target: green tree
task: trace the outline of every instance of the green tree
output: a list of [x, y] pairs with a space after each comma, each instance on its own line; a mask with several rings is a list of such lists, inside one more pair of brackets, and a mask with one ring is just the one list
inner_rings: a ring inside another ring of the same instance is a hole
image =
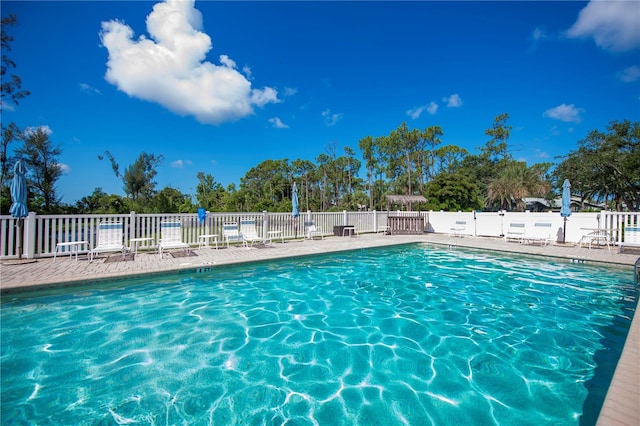
[[134, 163], [125, 169], [123, 179], [125, 186], [125, 192], [132, 197], [133, 201], [137, 201], [141, 198], [148, 200], [152, 198], [155, 192], [156, 183], [154, 180], [157, 173], [157, 167], [163, 160], [163, 156], [157, 156], [143, 152]]
[[363, 154], [363, 158], [365, 162], [367, 174], [367, 183], [369, 202], [369, 206], [370, 210], [374, 210], [373, 187], [373, 180], [377, 161], [375, 157], [375, 151], [373, 138], [371, 136], [367, 136], [359, 140], [358, 145]]
[[125, 199], [118, 195], [105, 193], [100, 187], [94, 189], [94, 192], [88, 196], [83, 197], [82, 199], [76, 202], [75, 209], [77, 213], [84, 214], [120, 214], [127, 213], [131, 211]]
[[25, 161], [27, 170], [28, 188], [32, 193], [33, 197], [30, 202], [30, 210], [34, 209], [42, 213], [56, 213], [60, 205], [60, 199], [57, 194], [56, 189], [56, 185], [63, 172], [58, 159], [62, 152], [61, 148], [53, 144], [49, 137], [49, 131], [45, 128], [36, 128], [24, 132], [24, 146], [16, 150], [17, 156]]
[[457, 211], [468, 211], [480, 209], [482, 205], [480, 198], [480, 194], [477, 185], [473, 182], [469, 176], [461, 173], [454, 173], [442, 172], [435, 176], [435, 178], [427, 185], [425, 195], [427, 199], [427, 208], [434, 210]]
[[11, 26], [17, 24], [17, 18], [13, 13], [1, 19], [0, 31], [1, 43], [1, 48], [2, 52], [0, 70], [0, 92], [1, 96], [0, 105], [0, 112], [8, 101], [17, 105], [19, 101], [29, 95], [29, 91], [22, 89], [22, 81], [20, 77], [14, 74], [9, 75], [10, 69], [15, 68], [17, 64], [7, 55], [11, 50], [11, 43], [14, 39], [7, 31], [7, 26]]
[[293, 180], [301, 179], [303, 184], [298, 186], [299, 196], [302, 196], [300, 206], [304, 205], [306, 210], [310, 210], [310, 199], [313, 189], [312, 185], [316, 183], [313, 177], [315, 174], [316, 167], [310, 160], [295, 159], [292, 163]]
[[190, 195], [183, 194], [177, 189], [170, 187], [165, 187], [154, 196], [152, 202], [154, 213], [173, 212], [183, 213], [192, 212], [195, 210]]
[[10, 193], [10, 170], [13, 163], [8, 155], [8, 146], [15, 141], [18, 141], [23, 139], [22, 131], [13, 123], [9, 123], [7, 127], [2, 127], [2, 141], [0, 155], [0, 214], [9, 214], [10, 205], [12, 201]]
[[[1, 19], [0, 26], [1, 50], [2, 52], [0, 66], [0, 113], [8, 104], [18, 105], [19, 101], [29, 95], [29, 91], [22, 89], [22, 82], [20, 77], [15, 74], [10, 74], [10, 70], [16, 67], [15, 63], [8, 55], [11, 50], [11, 44], [14, 39], [8, 32], [8, 28], [18, 23], [16, 15], [11, 14]], [[12, 122], [7, 125], [2, 125], [2, 142], [0, 154], [0, 214], [8, 214], [11, 202], [9, 180], [9, 172], [12, 162], [8, 154], [8, 148], [11, 143], [23, 139], [21, 130]]]
[[251, 169], [242, 177], [238, 197], [242, 202], [242, 208], [246, 211], [261, 211], [265, 210], [272, 211], [277, 210], [282, 211], [285, 207], [289, 199], [291, 169], [286, 158], [282, 160], [266, 160]]
[[578, 141], [579, 148], [575, 151], [570, 152], [558, 166], [555, 173], [556, 181], [561, 183], [566, 178], [570, 180], [572, 185], [572, 192], [580, 193], [584, 199], [605, 201], [611, 200], [617, 210], [625, 208], [636, 211], [640, 209], [640, 123], [626, 120], [621, 122], [613, 121], [607, 128], [606, 132], [595, 130], [591, 131], [584, 140]]
[[420, 156], [420, 168], [423, 172], [423, 176], [422, 183], [425, 183], [433, 179], [436, 175], [436, 167], [435, 169], [437, 155], [437, 151], [436, 147], [441, 144], [441, 138], [444, 134], [440, 126], [431, 126], [423, 130], [421, 136], [424, 142]]
[[481, 150], [483, 155], [490, 159], [493, 162], [498, 164], [507, 162], [510, 157], [508, 153], [508, 141], [512, 127], [506, 124], [509, 116], [506, 112], [495, 117], [492, 127], [485, 131], [485, 135], [492, 137]]
[[[125, 169], [122, 175], [120, 171], [119, 166], [114, 157], [109, 151], [105, 151], [105, 156], [110, 162], [115, 175], [123, 181], [125, 194], [131, 197], [132, 201], [139, 206], [140, 211], [144, 211], [145, 206], [149, 206], [155, 193], [155, 187], [156, 183], [154, 180], [157, 173], [157, 166], [164, 160], [162, 155], [157, 156], [153, 154], [149, 154], [142, 152], [138, 158], [129, 166]], [[101, 160], [105, 158], [102, 156], [97, 157]]]
[[320, 205], [319, 206], [322, 211], [327, 211], [333, 203], [330, 199], [329, 195], [331, 192], [329, 188], [329, 175], [331, 171], [331, 158], [326, 153], [322, 153], [317, 156], [316, 160], [318, 164], [316, 178], [319, 184]]
[[242, 200], [240, 192], [236, 187], [234, 183], [232, 183], [227, 186], [224, 199], [224, 212], [239, 212], [244, 211], [243, 209]]
[[387, 175], [394, 183], [395, 189], [398, 194], [414, 195], [414, 185], [418, 182], [417, 177], [414, 171], [418, 152], [421, 141], [421, 132], [414, 129], [409, 129], [404, 121], [397, 129], [393, 130], [387, 138], [382, 140], [383, 144], [383, 151], [387, 161]]
[[434, 175], [442, 172], [453, 173], [458, 172], [462, 167], [463, 160], [469, 155], [468, 151], [455, 145], [447, 145], [434, 150], [434, 160], [435, 164], [434, 169], [435, 170]]
[[509, 115], [505, 113], [495, 117], [492, 127], [485, 131], [485, 135], [491, 136], [491, 138], [484, 146], [479, 148], [479, 154], [467, 155], [462, 158], [460, 162], [460, 170], [471, 177], [474, 182], [478, 185], [480, 192], [486, 196], [488, 193], [488, 186], [489, 182], [497, 178], [512, 159], [508, 151], [508, 139], [510, 135], [511, 127], [506, 124]]
[[210, 174], [206, 174], [203, 172], [199, 172], [197, 177], [198, 177], [199, 184], [196, 188], [196, 199], [198, 202], [199, 206], [204, 208], [208, 211], [223, 211], [224, 207], [225, 191], [224, 187], [219, 183], [215, 181], [214, 177]]
[[544, 197], [551, 187], [545, 178], [542, 167], [532, 167], [528, 168], [525, 162], [510, 161], [500, 175], [489, 182], [486, 200], [489, 206], [496, 207], [501, 209], [523, 211], [526, 207], [524, 198], [532, 196], [535, 197]]

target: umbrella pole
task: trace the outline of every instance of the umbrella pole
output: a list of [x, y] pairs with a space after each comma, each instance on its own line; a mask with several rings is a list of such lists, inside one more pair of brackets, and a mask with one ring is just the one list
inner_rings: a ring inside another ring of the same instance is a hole
[[563, 244], [567, 243], [566, 242], [566, 223], [567, 219], [565, 216], [564, 220], [563, 233]]
[[23, 235], [22, 230], [22, 226], [23, 218], [19, 218], [17, 223], [18, 235], [18, 248], [17, 246], [18, 252], [18, 259], [21, 260], [22, 258]]

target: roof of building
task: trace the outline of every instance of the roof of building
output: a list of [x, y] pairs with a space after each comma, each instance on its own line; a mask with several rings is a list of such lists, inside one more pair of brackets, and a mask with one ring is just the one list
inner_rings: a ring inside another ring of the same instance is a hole
[[387, 202], [391, 204], [401, 204], [406, 205], [414, 203], [426, 202], [428, 200], [424, 196], [420, 195], [386, 195]]

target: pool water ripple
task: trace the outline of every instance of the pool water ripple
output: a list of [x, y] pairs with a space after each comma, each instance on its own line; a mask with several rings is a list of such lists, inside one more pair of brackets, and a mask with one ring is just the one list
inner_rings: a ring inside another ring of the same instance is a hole
[[7, 297], [2, 302], [2, 424], [197, 424], [443, 425], [457, 424], [500, 425], [579, 424], [594, 424], [639, 296], [628, 270], [461, 250], [450, 251], [417, 245], [217, 269], [209, 273], [133, 280], [127, 287], [113, 285]]

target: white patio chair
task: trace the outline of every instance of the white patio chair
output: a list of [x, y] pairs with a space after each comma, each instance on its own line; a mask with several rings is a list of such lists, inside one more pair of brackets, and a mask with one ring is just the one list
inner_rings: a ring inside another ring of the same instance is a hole
[[624, 240], [620, 243], [619, 248], [620, 252], [623, 252], [625, 247], [640, 248], [640, 226], [626, 226], [624, 229]]
[[190, 252], [190, 245], [182, 241], [182, 226], [180, 221], [176, 221], [161, 222], [161, 238], [158, 245], [158, 251], [161, 259], [164, 251], [171, 249], [184, 249], [188, 255]]
[[314, 222], [312, 221], [305, 221], [304, 226], [305, 226], [305, 230], [306, 238], [309, 239], [314, 239], [315, 237], [316, 236], [320, 236], [322, 240], [323, 239], [323, 235], [322, 231], [318, 228], [316, 226]]
[[466, 230], [466, 226], [467, 222], [464, 220], [456, 220], [454, 225], [450, 228], [449, 236], [453, 236], [462, 237], [464, 236], [464, 231]]
[[253, 219], [241, 219], [240, 224], [240, 231], [242, 238], [244, 247], [252, 247], [254, 243], [258, 243], [265, 244], [265, 239], [259, 236], [257, 230], [256, 225], [256, 221]]
[[108, 252], [122, 252], [123, 260], [126, 252], [126, 247], [123, 242], [123, 224], [120, 222], [103, 222], [98, 225], [97, 239], [97, 243], [96, 247], [90, 250], [88, 254], [90, 262], [94, 260], [96, 254]]
[[551, 242], [551, 234], [552, 224], [548, 222], [535, 222], [534, 225], [534, 229], [533, 233], [527, 233], [524, 238], [524, 242], [533, 244], [538, 243], [545, 246]]
[[526, 235], [525, 228], [525, 224], [521, 222], [513, 222], [509, 224], [508, 229], [504, 237], [505, 241], [514, 240], [519, 241], [517, 242], [523, 243]]
[[230, 247], [230, 243], [238, 243], [242, 241], [242, 237], [239, 231], [238, 223], [234, 222], [224, 222], [223, 225], [223, 243], [226, 243], [228, 249]]

